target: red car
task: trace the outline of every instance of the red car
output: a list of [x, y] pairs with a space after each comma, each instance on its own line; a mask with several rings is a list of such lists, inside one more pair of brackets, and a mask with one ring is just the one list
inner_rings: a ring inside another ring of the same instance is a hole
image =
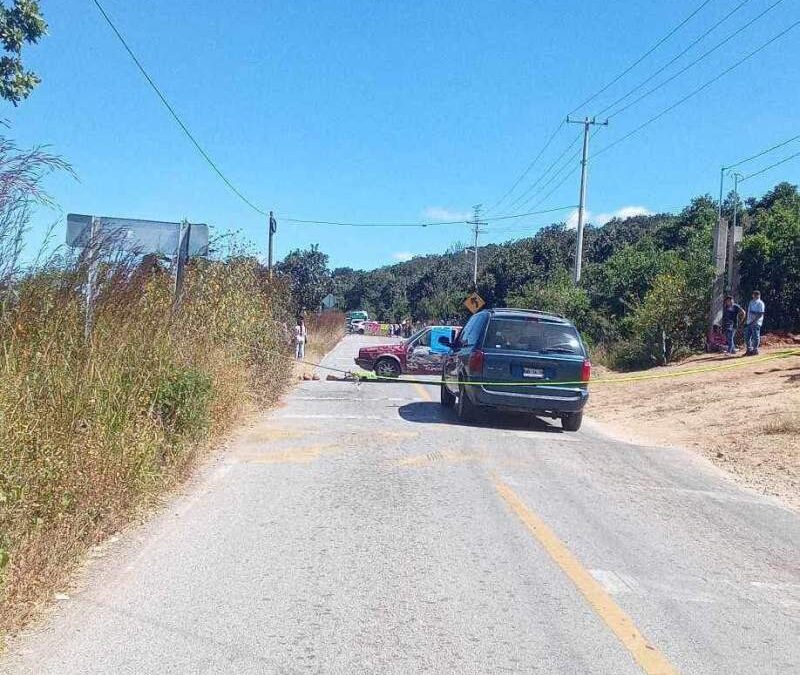
[[439, 342], [439, 337], [444, 336], [453, 341], [460, 327], [454, 326], [431, 326], [423, 329], [400, 343], [362, 347], [354, 361], [363, 369], [373, 371], [379, 376], [390, 377], [397, 377], [402, 374], [441, 374], [444, 361], [449, 349]]

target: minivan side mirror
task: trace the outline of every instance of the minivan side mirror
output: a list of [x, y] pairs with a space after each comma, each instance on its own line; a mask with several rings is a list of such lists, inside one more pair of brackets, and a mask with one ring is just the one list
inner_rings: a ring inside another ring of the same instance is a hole
[[451, 349], [454, 347], [454, 346], [451, 340], [448, 336], [443, 335], [438, 337], [438, 343]]

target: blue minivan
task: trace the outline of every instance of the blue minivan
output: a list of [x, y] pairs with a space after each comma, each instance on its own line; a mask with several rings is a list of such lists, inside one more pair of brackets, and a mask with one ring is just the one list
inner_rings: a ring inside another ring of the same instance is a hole
[[441, 404], [446, 407], [456, 406], [458, 417], [464, 421], [472, 419], [479, 407], [531, 413], [535, 415], [560, 419], [564, 430], [576, 431], [581, 427], [583, 409], [587, 401], [591, 367], [586, 348], [575, 326], [563, 317], [541, 311], [505, 308], [484, 310], [473, 315], [452, 343], [446, 336], [439, 340], [450, 349], [444, 361], [441, 388]]

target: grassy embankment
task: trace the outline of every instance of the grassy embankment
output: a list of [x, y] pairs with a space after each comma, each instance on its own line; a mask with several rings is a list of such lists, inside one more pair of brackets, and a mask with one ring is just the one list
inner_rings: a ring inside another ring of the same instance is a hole
[[[274, 401], [286, 387], [292, 375], [291, 362], [277, 355], [291, 352], [282, 323], [290, 320], [283, 283], [266, 281], [256, 265], [240, 258], [225, 262], [198, 262], [189, 270], [182, 309], [171, 316], [171, 276], [118, 262], [101, 267], [94, 331], [89, 342], [84, 339], [82, 286], [86, 265], [53, 265], [0, 290], [4, 304], [0, 305], [0, 635], [18, 628], [64, 581], [87, 548], [136, 517], [162, 493], [185, 478], [206, 446], [231, 428], [245, 412]], [[318, 335], [312, 322], [311, 344], [318, 355], [338, 339], [331, 316]]]

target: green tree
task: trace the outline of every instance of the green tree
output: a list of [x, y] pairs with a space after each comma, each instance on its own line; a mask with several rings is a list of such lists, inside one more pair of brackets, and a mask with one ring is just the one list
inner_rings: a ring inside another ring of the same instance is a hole
[[21, 100], [28, 97], [35, 86], [39, 84], [40, 78], [34, 73], [23, 67], [21, 56], [23, 45], [27, 43], [34, 44], [46, 33], [47, 27], [36, 0], [14, 0], [13, 5], [8, 7], [0, 0], [0, 39], [6, 54], [0, 58], [0, 96], [17, 106]]
[[325, 296], [329, 293], [332, 288], [331, 274], [328, 268], [328, 255], [321, 252], [316, 244], [312, 244], [309, 249], [302, 250], [298, 249], [292, 251], [280, 262], [276, 266], [277, 273], [291, 279], [291, 291], [295, 306], [298, 311], [317, 309]]
[[751, 225], [745, 234], [740, 254], [741, 286], [748, 296], [751, 290], [760, 289], [767, 308], [765, 316], [765, 328], [772, 329], [800, 330], [800, 196], [796, 186], [785, 183], [781, 183], [759, 200], [750, 202]]

